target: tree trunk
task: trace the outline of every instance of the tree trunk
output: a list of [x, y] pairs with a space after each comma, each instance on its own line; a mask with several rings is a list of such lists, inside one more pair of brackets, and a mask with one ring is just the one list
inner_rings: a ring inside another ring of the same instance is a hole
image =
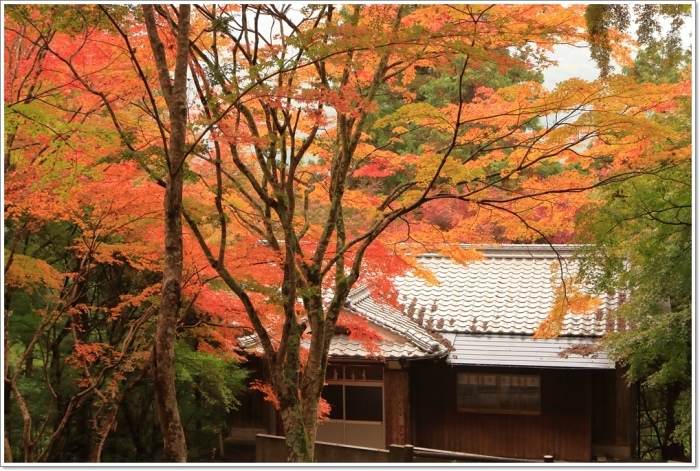
[[7, 432], [5, 429], [4, 436], [4, 459], [5, 463], [9, 463], [13, 462], [12, 455], [11, 446], [9, 440], [7, 436]]
[[143, 9], [147, 30], [157, 67], [161, 89], [167, 103], [170, 121], [170, 137], [166, 154], [169, 169], [164, 200], [165, 250], [161, 301], [155, 338], [154, 359], [154, 386], [164, 445], [164, 462], [186, 462], [187, 450], [184, 431], [179, 413], [176, 394], [174, 364], [174, 349], [176, 338], [178, 312], [181, 304], [181, 290], [183, 255], [182, 226], [182, 198], [184, 162], [186, 155], [187, 95], [186, 82], [189, 41], [190, 5], [179, 5], [178, 43], [173, 83], [171, 81], [163, 44], [158, 35], [153, 5], [144, 5]]
[[318, 419], [318, 405], [320, 397], [320, 393], [315, 398], [310, 395], [304, 396], [303, 402], [299, 396], [280, 401], [280, 413], [284, 427], [287, 449], [287, 462], [314, 462], [314, 452]]
[[177, 403], [174, 366], [174, 348], [176, 339], [177, 317], [180, 305], [182, 265], [182, 230], [180, 222], [181, 206], [178, 200], [182, 194], [182, 175], [172, 180], [166, 189], [165, 205], [165, 234], [166, 248], [162, 294], [155, 338], [154, 361], [154, 386], [156, 394], [156, 400], [164, 444], [164, 462], [186, 462], [186, 443]]
[[[3, 367], [4, 384], [5, 388], [4, 393], [4, 416], [7, 417], [9, 410], [9, 403], [11, 395], [11, 383], [9, 379], [10, 370], [9, 372], [9, 340], [8, 331], [9, 317], [7, 307], [9, 306], [10, 296], [6, 292], [5, 296], [4, 323], [4, 331], [3, 344], [4, 354], [3, 358], [4, 362]], [[4, 459], [6, 463], [12, 462], [12, 451], [8, 435], [7, 427], [4, 431]], [[5, 155], [9, 154], [7, 151]], [[4, 423], [7, 425], [7, 421]]]
[[313, 462], [314, 458], [314, 443], [310, 441], [308, 432], [304, 424], [302, 408], [300, 402], [290, 407], [281, 408], [280, 413], [284, 426], [287, 449], [287, 462], [295, 462], [306, 463]]
[[675, 405], [679, 397], [681, 389], [679, 383], [674, 383], [666, 387], [665, 426], [664, 431], [663, 443], [661, 447], [662, 461], [685, 461], [685, 455], [683, 445], [673, 440], [673, 433], [676, 427]]
[[99, 427], [97, 427], [95, 440], [89, 451], [88, 462], [95, 463], [101, 462], [101, 456], [107, 436], [108, 436], [110, 431], [113, 430], [116, 420], [119, 408], [119, 404], [115, 403], [103, 419], [103, 421]]
[[31, 440], [32, 419], [23, 397], [19, 391], [16, 382], [12, 381], [10, 385], [14, 398], [19, 408], [23, 422], [22, 443], [24, 455], [24, 461], [28, 463], [34, 461], [33, 452], [34, 445]]
[[[325, 368], [308, 368], [306, 374], [311, 374], [311, 377], [299, 376], [297, 363], [291, 362], [280, 367], [276, 373], [272, 375], [273, 383], [277, 382], [276, 393], [279, 401], [280, 413], [284, 427], [287, 449], [287, 462], [301, 462], [306, 463], [314, 461], [314, 452], [318, 419], [318, 406], [321, 394]], [[308, 362], [312, 362], [319, 359], [309, 358]]]

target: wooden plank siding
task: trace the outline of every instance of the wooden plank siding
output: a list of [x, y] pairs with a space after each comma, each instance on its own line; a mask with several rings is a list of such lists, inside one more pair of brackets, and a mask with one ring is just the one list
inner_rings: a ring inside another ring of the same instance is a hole
[[[414, 395], [413, 412], [415, 416], [414, 441], [415, 446], [479, 454], [517, 458], [540, 459], [549, 453], [558, 460], [591, 461], [591, 372], [584, 370], [570, 370], [480, 367], [451, 367], [442, 363], [414, 364], [411, 368], [411, 391]], [[541, 376], [541, 407], [539, 415], [470, 412], [458, 411], [456, 401], [457, 372], [472, 372], [496, 374], [536, 374]]]
[[636, 389], [628, 387], [624, 375], [625, 371], [621, 369], [615, 370], [601, 370], [593, 373], [593, 418], [592, 441], [593, 453], [619, 459], [628, 459], [636, 456], [636, 413], [635, 408], [636, 400]]
[[[275, 427], [275, 414], [273, 414], [270, 403], [264, 399], [264, 394], [258, 390], [246, 389], [237, 399], [241, 402], [234, 410], [228, 413], [227, 418], [227, 425], [230, 430], [241, 429], [265, 430], [265, 433], [274, 433], [278, 430]], [[266, 380], [265, 368], [261, 359], [256, 357], [251, 357], [245, 366], [250, 372], [249, 378], [254, 379]]]

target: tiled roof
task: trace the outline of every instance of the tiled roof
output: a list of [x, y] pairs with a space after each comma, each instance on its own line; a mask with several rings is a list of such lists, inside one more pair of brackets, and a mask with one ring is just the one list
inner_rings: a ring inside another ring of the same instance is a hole
[[259, 344], [258, 338], [256, 334], [252, 334], [236, 338], [241, 348], [246, 349], [251, 349]]
[[[452, 350], [447, 362], [459, 364], [492, 364], [555, 367], [608, 368], [613, 366], [603, 350], [587, 355], [587, 350], [593, 342], [582, 338], [600, 337], [607, 332], [626, 328], [606, 314], [619, 305], [617, 296], [603, 296], [597, 310], [586, 314], [568, 314], [564, 317], [560, 338], [535, 341], [531, 337], [550, 311], [555, 298], [555, 287], [561, 283], [561, 279], [577, 275], [577, 261], [572, 257], [575, 247], [566, 245], [551, 246], [545, 245], [505, 245], [478, 248], [485, 257], [462, 266], [445, 257], [430, 254], [419, 256], [420, 263], [434, 274], [441, 284], [433, 285], [411, 275], [395, 279], [403, 312], [371, 297], [369, 287], [354, 289], [347, 299], [345, 310], [363, 316], [372, 323], [397, 335], [398, 339], [387, 339], [376, 343], [382, 356], [387, 359], [408, 358], [442, 357]], [[367, 357], [369, 353], [361, 343], [344, 335], [335, 335], [331, 343], [330, 355], [336, 357]], [[239, 339], [244, 348], [253, 349], [258, 339], [253, 335]]]
[[[439, 279], [440, 285], [431, 285], [424, 280], [411, 275], [396, 279], [400, 302], [404, 305], [404, 315], [416, 323], [436, 332], [448, 332], [532, 335], [550, 311], [555, 298], [554, 286], [561, 283], [562, 276], [569, 277], [577, 274], [577, 262], [572, 258], [574, 247], [565, 245], [554, 246], [554, 251], [549, 245], [505, 245], [480, 248], [485, 258], [462, 266], [445, 257], [430, 254], [419, 256], [419, 262]], [[563, 320], [561, 336], [600, 336], [611, 330], [618, 330], [625, 327], [614, 322], [605, 314], [617, 306], [617, 296], [602, 296], [600, 307], [587, 315], [568, 313]], [[359, 297], [350, 304], [360, 312], [369, 312], [376, 308], [377, 302]]]
[[447, 363], [455, 365], [518, 366], [525, 367], [552, 368], [562, 367], [571, 368], [602, 369], [612, 369], [616, 366], [613, 361], [608, 358], [606, 351], [599, 347], [596, 339], [576, 337], [562, 337], [546, 339], [535, 339], [531, 336], [515, 335], [494, 335], [466, 334], [444, 334], [454, 344], [454, 350], [448, 354]]
[[[329, 350], [329, 355], [335, 357], [364, 358], [373, 354], [388, 359], [442, 357], [448, 352], [449, 344], [438, 334], [428, 333], [425, 328], [420, 326], [396, 309], [386, 305], [377, 304], [369, 296], [371, 291], [366, 287], [361, 287], [352, 291], [348, 297], [345, 309], [352, 313], [360, 314], [371, 323], [396, 334], [396, 339], [387, 339], [372, 342], [378, 347], [378, 352], [371, 352], [358, 340], [351, 339], [346, 335], [334, 335]], [[261, 352], [257, 336], [254, 334], [238, 338], [241, 348], [251, 351], [255, 350]], [[363, 311], [358, 311], [353, 307], [357, 303], [361, 303]], [[302, 345], [308, 346], [308, 341], [302, 341]]]
[[[385, 341], [372, 342], [380, 349], [375, 353], [385, 359], [420, 358], [433, 355], [426, 355], [425, 351], [417, 347], [410, 342]], [[372, 354], [360, 341], [351, 339], [346, 335], [337, 335], [332, 338], [329, 352], [330, 356], [337, 358], [339, 357], [350, 358], [369, 358]]]
[[372, 323], [385, 328], [405, 338], [426, 354], [443, 354], [447, 352], [444, 340], [440, 335], [431, 335], [426, 329], [407, 317], [400, 311], [388, 305], [375, 302], [370, 296], [370, 288], [362, 287], [351, 292], [346, 302], [346, 309], [360, 314]]
[[[331, 357], [340, 358], [369, 358], [378, 356], [384, 359], [410, 359], [440, 356], [444, 356], [447, 351], [445, 347], [441, 346], [434, 351], [427, 352], [408, 340], [394, 340], [372, 341], [379, 349], [371, 352], [360, 340], [351, 339], [348, 335], [339, 334], [332, 337], [329, 353]], [[239, 346], [246, 351], [262, 354], [262, 348], [259, 343], [257, 336], [255, 334], [238, 338]], [[304, 347], [308, 348], [310, 342], [306, 339], [301, 341]]]

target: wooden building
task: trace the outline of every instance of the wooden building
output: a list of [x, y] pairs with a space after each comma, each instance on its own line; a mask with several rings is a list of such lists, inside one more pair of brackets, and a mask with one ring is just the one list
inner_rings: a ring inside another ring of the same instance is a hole
[[[629, 460], [635, 457], [636, 423], [634, 388], [628, 387], [621, 372], [597, 343], [606, 332], [626, 327], [610, 320], [609, 312], [617, 306], [617, 296], [603, 296], [596, 311], [585, 314], [569, 313], [563, 318], [559, 337], [534, 340], [533, 335], [551, 309], [558, 284], [577, 273], [571, 246], [508, 245], [480, 249], [484, 258], [463, 266], [436, 255], [421, 256], [421, 262], [441, 283], [434, 286], [410, 275], [396, 280], [403, 308], [402, 312], [372, 297], [369, 288], [356, 289], [348, 299], [346, 315], [364, 316], [384, 340], [376, 342], [381, 355], [370, 358], [364, 345], [341, 334], [334, 337], [323, 397], [333, 405], [330, 419], [319, 427], [317, 440], [386, 449], [390, 444], [410, 444], [421, 447], [505, 457], [537, 459], [549, 454], [562, 461], [588, 462], [602, 456], [609, 460]], [[268, 419], [266, 433], [281, 433], [281, 424]]]

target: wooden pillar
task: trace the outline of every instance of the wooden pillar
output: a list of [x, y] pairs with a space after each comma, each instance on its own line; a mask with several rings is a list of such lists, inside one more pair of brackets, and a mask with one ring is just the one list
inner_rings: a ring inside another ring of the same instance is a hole
[[412, 442], [409, 394], [409, 378], [407, 370], [399, 370], [385, 369], [384, 384], [385, 424], [386, 444], [389, 445], [393, 444], [402, 445]]

